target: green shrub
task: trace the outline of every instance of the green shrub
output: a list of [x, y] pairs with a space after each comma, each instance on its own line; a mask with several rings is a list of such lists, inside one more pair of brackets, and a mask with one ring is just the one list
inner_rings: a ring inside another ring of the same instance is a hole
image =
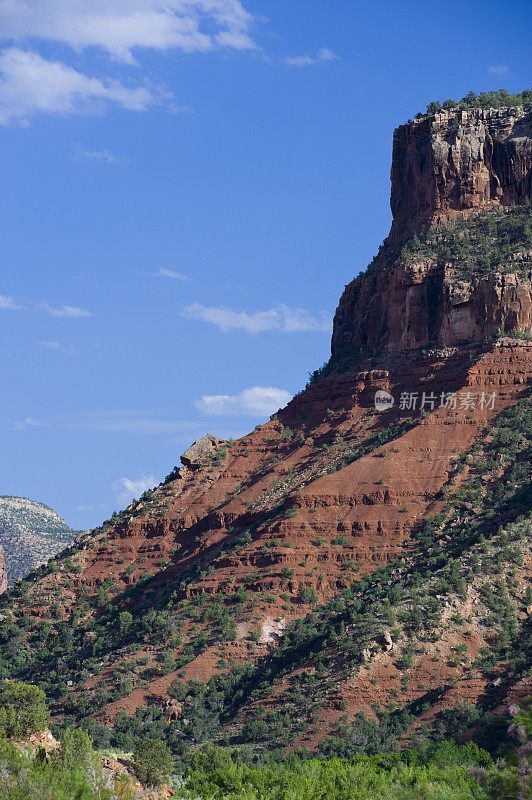
[[530, 269], [530, 260], [514, 261], [509, 257], [519, 251], [529, 251], [532, 246], [532, 211], [529, 205], [513, 206], [507, 210], [495, 209], [483, 211], [471, 218], [450, 225], [442, 229], [431, 229], [424, 236], [411, 238], [402, 248], [401, 257], [408, 262], [422, 258], [431, 258], [451, 263], [454, 268], [467, 275], [486, 274], [497, 269], [505, 272], [520, 271], [526, 274]]
[[306, 604], [313, 605], [317, 602], [318, 598], [316, 592], [312, 587], [306, 587], [301, 590], [300, 594], [300, 598], [302, 602]]
[[168, 779], [173, 767], [173, 760], [169, 749], [163, 741], [147, 738], [138, 744], [134, 751], [133, 757], [135, 774], [142, 783], [148, 786], [155, 787], [161, 786]]
[[63, 767], [70, 771], [79, 770], [85, 774], [88, 774], [94, 766], [96, 757], [92, 745], [92, 740], [86, 731], [80, 728], [74, 729], [67, 728], [60, 738], [60, 749], [54, 753], [54, 759]]
[[16, 681], [11, 681], [4, 684], [0, 692], [0, 733], [10, 738], [20, 738], [29, 734], [43, 731], [48, 725], [50, 716], [46, 703], [45, 693], [35, 685]]

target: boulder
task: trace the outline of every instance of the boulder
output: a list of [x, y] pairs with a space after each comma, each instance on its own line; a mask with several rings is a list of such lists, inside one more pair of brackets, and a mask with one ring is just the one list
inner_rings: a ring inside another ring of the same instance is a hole
[[220, 442], [218, 438], [209, 434], [207, 434], [200, 439], [196, 441], [185, 451], [181, 457], [181, 461], [183, 465], [192, 469], [197, 469], [205, 464], [209, 457], [213, 456], [217, 447]]

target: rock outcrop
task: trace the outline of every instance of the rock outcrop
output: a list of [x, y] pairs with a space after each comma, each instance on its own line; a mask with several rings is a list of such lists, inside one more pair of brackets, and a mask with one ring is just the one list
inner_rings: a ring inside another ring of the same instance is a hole
[[400, 259], [385, 270], [370, 272], [357, 278], [346, 287], [335, 315], [331, 354], [338, 355], [349, 346], [363, 352], [394, 352], [414, 349], [431, 345], [451, 346], [480, 341], [502, 330], [507, 331], [520, 330], [529, 334], [532, 323], [532, 286], [530, 278], [502, 272], [470, 277], [459, 275], [451, 264], [441, 264], [425, 260], [409, 264]]
[[0, 545], [0, 595], [7, 589], [7, 574], [5, 562], [4, 552], [2, 547]]
[[207, 434], [200, 439], [194, 442], [181, 456], [181, 461], [184, 466], [193, 469], [198, 468], [208, 462], [209, 458], [213, 457], [220, 440], [210, 434]]
[[[532, 324], [532, 301], [531, 288], [532, 254], [529, 235], [525, 233], [495, 269], [472, 269], [465, 258], [458, 264], [437, 241], [438, 235], [445, 244], [445, 226], [466, 220], [470, 234], [482, 221], [479, 212], [525, 204], [532, 199], [532, 111], [521, 108], [443, 112], [431, 118], [408, 123], [397, 129], [394, 136], [391, 203], [393, 219], [390, 235], [370, 268], [346, 287], [335, 315], [331, 352], [335, 357], [350, 348], [356, 353], [377, 353], [410, 350], [430, 345], [451, 346], [480, 341], [502, 330], [529, 332]], [[435, 233], [436, 248], [433, 256], [422, 251], [405, 256], [402, 243], [430, 229]]]
[[393, 216], [391, 238], [401, 240], [425, 230], [435, 222], [447, 222], [453, 218], [470, 214], [481, 209], [518, 204], [532, 198], [532, 108], [520, 108], [480, 109], [443, 111], [431, 117], [407, 123], [396, 129], [393, 142], [391, 207]]

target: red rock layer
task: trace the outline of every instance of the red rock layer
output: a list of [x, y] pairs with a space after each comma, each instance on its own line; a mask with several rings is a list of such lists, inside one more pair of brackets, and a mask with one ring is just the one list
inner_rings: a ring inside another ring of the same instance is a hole
[[383, 271], [371, 271], [356, 278], [344, 291], [335, 315], [332, 343], [332, 355], [340, 355], [349, 346], [357, 351], [396, 352], [434, 345], [451, 346], [483, 340], [502, 330], [515, 330], [532, 331], [532, 285], [529, 277], [525, 278], [513, 274], [491, 273], [484, 276], [465, 278], [449, 265], [442, 266], [428, 260], [409, 264], [399, 260]]
[[[74, 582], [94, 590], [106, 579], [124, 591], [149, 571], [155, 574], [147, 592], [175, 586], [177, 597], [220, 593], [226, 597], [243, 588], [257, 600], [249, 621], [239, 626], [237, 641], [225, 643], [226, 655], [245, 660], [250, 654], [243, 640], [258, 623], [265, 648], [289, 619], [306, 614], [311, 606], [302, 598], [303, 589], [313, 589], [320, 600], [329, 599], [365, 574], [399, 556], [407, 549], [410, 534], [426, 515], [441, 511], [439, 493], [460, 454], [488, 429], [491, 420], [524, 394], [530, 381], [532, 346], [509, 339], [499, 343], [472, 365], [475, 350], [467, 347], [454, 355], [434, 354], [407, 364], [398, 360], [387, 368], [333, 375], [299, 395], [275, 419], [231, 445], [222, 466], [184, 467], [174, 481], [154, 491], [149, 511], [144, 501], [132, 503], [130, 517], [107, 531], [105, 539], [83, 549], [83, 571]], [[113, 704], [113, 711], [141, 704], [150, 696], [164, 696], [173, 674]], [[388, 428], [392, 422], [399, 425], [398, 436], [348, 464], [349, 455], [373, 435]], [[187, 675], [208, 678], [217, 667], [216, 644], [186, 668]], [[377, 414], [373, 407], [373, 395], [379, 388], [391, 392], [397, 400], [393, 410]], [[417, 393], [417, 411], [397, 408], [401, 393]], [[439, 407], [441, 393], [448, 390], [458, 391], [457, 409]], [[202, 571], [191, 583], [179, 590], [180, 577], [199, 564]], [[420, 420], [418, 410], [423, 396], [434, 399], [435, 408]], [[409, 416], [417, 417], [417, 424], [401, 427]], [[494, 394], [494, 400], [483, 407], [481, 397]], [[474, 395], [473, 406], [461, 402]], [[264, 651], [259, 643], [256, 655]]]

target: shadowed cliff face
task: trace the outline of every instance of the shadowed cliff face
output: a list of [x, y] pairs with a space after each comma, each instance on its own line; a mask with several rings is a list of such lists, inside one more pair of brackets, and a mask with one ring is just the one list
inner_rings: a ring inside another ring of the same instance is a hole
[[391, 178], [392, 182], [391, 203], [393, 218], [391, 239], [401, 240], [425, 230], [433, 223], [443, 222], [487, 208], [499, 206], [509, 206], [532, 199], [532, 110], [502, 108], [441, 113], [430, 118], [400, 126], [394, 133]]
[[[333, 357], [351, 347], [357, 352], [396, 352], [430, 345], [451, 346], [480, 341], [502, 330], [530, 332], [532, 317], [531, 285], [532, 251], [528, 234], [516, 239], [515, 246], [508, 248], [496, 266], [475, 270], [467, 260], [455, 258], [445, 247], [446, 232], [460, 224], [466, 236], [484, 224], [488, 232], [476, 235], [476, 242], [490, 243], [489, 218], [532, 200], [532, 111], [519, 108], [443, 113], [401, 126], [394, 133], [391, 202], [393, 221], [390, 235], [368, 272], [359, 276], [346, 287], [335, 315], [332, 343]], [[407, 258], [402, 251], [403, 242], [432, 231], [435, 246], [432, 252], [421, 249]], [[529, 227], [531, 218], [523, 208], [519, 224]], [[495, 234], [494, 247], [499, 245]]]

